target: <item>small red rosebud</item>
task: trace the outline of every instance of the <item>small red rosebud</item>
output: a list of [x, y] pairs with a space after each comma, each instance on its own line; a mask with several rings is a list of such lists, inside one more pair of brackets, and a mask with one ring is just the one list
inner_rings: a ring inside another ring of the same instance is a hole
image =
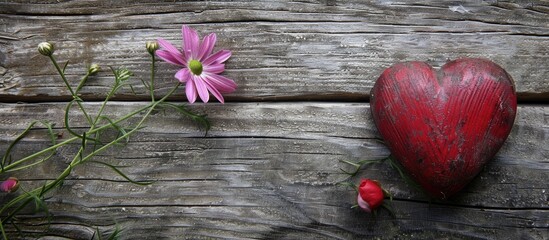
[[370, 213], [377, 208], [382, 205], [384, 197], [383, 191], [378, 181], [367, 179], [363, 179], [360, 184], [358, 191], [359, 193], [357, 197], [357, 201], [359, 206], [365, 211]]
[[18, 179], [13, 177], [9, 177], [7, 180], [3, 181], [0, 185], [0, 191], [3, 192], [8, 192], [6, 193], [14, 192], [18, 189], [19, 185], [19, 183]]

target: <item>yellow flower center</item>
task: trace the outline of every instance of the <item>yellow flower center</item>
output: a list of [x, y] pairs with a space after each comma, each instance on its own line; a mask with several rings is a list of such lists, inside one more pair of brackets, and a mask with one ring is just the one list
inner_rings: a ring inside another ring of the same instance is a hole
[[201, 74], [203, 70], [203, 66], [202, 65], [199, 61], [195, 60], [191, 60], [188, 65], [189, 68], [194, 75], [199, 75]]

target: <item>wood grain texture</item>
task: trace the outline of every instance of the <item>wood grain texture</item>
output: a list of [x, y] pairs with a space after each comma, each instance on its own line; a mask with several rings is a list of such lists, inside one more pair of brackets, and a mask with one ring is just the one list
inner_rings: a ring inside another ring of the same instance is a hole
[[[158, 113], [147, 124], [147, 128], [135, 135], [127, 145], [107, 151], [96, 159], [127, 167], [122, 170], [138, 180], [155, 179], [155, 183], [148, 186], [131, 185], [102, 165], [86, 164], [75, 170], [68, 181], [47, 201], [54, 216], [47, 235], [89, 240], [97, 226], [102, 232], [111, 229], [117, 224], [124, 228], [123, 239], [201, 238], [312, 239], [358, 239], [372, 237], [387, 239], [401, 238], [423, 239], [427, 238], [478, 239], [547, 239], [549, 226], [548, 159], [549, 107], [532, 105], [519, 107], [516, 123], [508, 140], [496, 157], [465, 190], [449, 201], [429, 203], [423, 194], [406, 185], [388, 164], [376, 164], [366, 169], [350, 181], [358, 182], [360, 177], [377, 178], [394, 196], [395, 218], [384, 211], [376, 218], [352, 208], [355, 193], [336, 184], [348, 178], [338, 168], [351, 169], [338, 161], [381, 158], [388, 154], [388, 150], [376, 140], [377, 134], [367, 104], [302, 102], [298, 103], [245, 103], [194, 105], [192, 109], [208, 114], [214, 127], [206, 138], [193, 122], [172, 112]], [[63, 103], [43, 104], [1, 104], [0, 136], [2, 149], [29, 121], [24, 119], [48, 119], [62, 126]], [[19, 173], [23, 186], [37, 185], [54, 176], [53, 171], [62, 169], [72, 157], [76, 145], [60, 150], [49, 163], [28, 173]], [[49, 144], [44, 131], [37, 129], [16, 149], [20, 152], [35, 151]], [[20, 221], [29, 232], [47, 229], [36, 215], [20, 216]], [[121, 114], [142, 105], [139, 101], [113, 104], [109, 110], [112, 115]], [[83, 117], [76, 114], [71, 116], [73, 127], [84, 126]], [[96, 109], [99, 104], [87, 104], [88, 109]]]
[[[50, 41], [56, 45], [56, 56], [60, 62], [71, 61], [66, 73], [75, 85], [86, 65], [97, 63], [104, 67], [126, 67], [133, 71], [136, 96], [126, 88], [108, 110], [114, 117], [144, 105], [149, 95], [139, 82], [149, 76], [149, 64], [144, 42], [162, 37], [177, 45], [181, 40], [181, 24], [190, 24], [201, 36], [216, 31], [218, 38], [216, 49], [230, 49], [233, 53], [224, 75], [235, 80], [240, 88], [227, 96], [228, 104], [194, 104], [191, 109], [210, 115], [213, 128], [206, 137], [197, 124], [172, 112], [159, 112], [126, 145], [109, 150], [95, 159], [124, 167], [123, 171], [136, 180], [157, 180], [150, 186], [134, 186], [104, 166], [88, 163], [75, 169], [63, 186], [51, 195], [47, 203], [53, 216], [49, 221], [28, 209], [17, 219], [25, 235], [19, 236], [11, 225], [7, 230], [13, 238], [32, 239], [42, 236], [46, 239], [92, 239], [96, 230], [106, 235], [118, 225], [123, 229], [121, 239], [461, 239], [549, 239], [549, 79], [549, 44], [549, 4], [545, 1], [390, 1], [336, 0], [272, 1], [40, 0], [6, 0], [0, 2], [0, 153], [34, 119], [53, 121], [62, 140], [70, 135], [62, 130], [64, 103], [70, 96], [48, 60], [37, 52], [36, 47], [41, 41]], [[378, 179], [394, 196], [393, 206], [396, 217], [383, 210], [377, 218], [351, 208], [356, 197], [352, 191], [337, 185], [348, 178], [338, 168], [351, 169], [339, 160], [379, 159], [390, 153], [378, 140], [379, 136], [370, 117], [369, 92], [382, 71], [396, 62], [420, 60], [437, 67], [457, 57], [478, 57], [489, 58], [506, 69], [515, 80], [519, 99], [518, 117], [509, 138], [494, 160], [487, 165], [477, 178], [452, 200], [431, 202], [420, 192], [406, 185], [395, 170], [386, 164], [374, 164], [349, 181], [357, 183], [361, 177]], [[17, 173], [24, 190], [42, 184], [67, 166], [78, 144], [61, 148], [52, 160], [30, 171]], [[112, 75], [106, 70], [89, 80], [82, 93], [88, 109], [94, 113], [112, 84]], [[35, 129], [15, 150], [14, 159], [49, 146], [45, 129]], [[158, 97], [172, 87], [176, 67], [158, 62]], [[86, 127], [81, 116], [74, 109], [71, 113], [71, 123], [74, 128]], [[0, 205], [14, 196], [1, 193]], [[183, 90], [173, 100], [185, 100]]]
[[[481, 57], [488, 58], [499, 64], [511, 74], [517, 83], [520, 101], [541, 101], [549, 99], [549, 66], [549, 48], [547, 42], [549, 31], [549, 6], [546, 1], [479, 1], [472, 3], [460, 3], [432, 1], [266, 1], [217, 1], [213, 2], [137, 1], [5, 1], [0, 4], [0, 96], [5, 101], [54, 101], [68, 98], [68, 94], [47, 60], [36, 52], [36, 46], [43, 41], [52, 41], [58, 49], [58, 59], [75, 64], [67, 70], [72, 80], [77, 81], [79, 74], [86, 64], [98, 63], [104, 66], [125, 66], [136, 72], [135, 84], [148, 75], [149, 64], [144, 46], [145, 41], [162, 37], [176, 44], [181, 41], [180, 29], [183, 22], [196, 28], [202, 36], [210, 32], [218, 33], [217, 49], [226, 48], [234, 52], [227, 65], [226, 76], [236, 80], [239, 85], [237, 92], [228, 95], [228, 101], [282, 100], [328, 100], [349, 101], [366, 100], [373, 84], [383, 70], [396, 62], [417, 60], [426, 61], [436, 67], [442, 66], [447, 60], [462, 57]], [[81, 93], [83, 98], [97, 100], [104, 96], [112, 80], [105, 73], [89, 83], [89, 87]], [[171, 85], [176, 67], [161, 63], [159, 69], [162, 92]], [[144, 89], [137, 87], [138, 97], [127, 91], [119, 95], [119, 99], [145, 99], [147, 95]]]

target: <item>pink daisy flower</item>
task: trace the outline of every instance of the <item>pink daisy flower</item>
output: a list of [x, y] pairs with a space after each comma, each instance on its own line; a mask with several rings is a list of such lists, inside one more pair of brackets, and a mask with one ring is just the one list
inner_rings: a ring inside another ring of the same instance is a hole
[[158, 42], [161, 47], [156, 53], [158, 57], [167, 62], [173, 64], [184, 67], [175, 74], [175, 78], [181, 82], [186, 84], [186, 95], [190, 103], [194, 103], [198, 95], [203, 102], [209, 102], [209, 92], [223, 104], [224, 100], [222, 93], [229, 93], [234, 91], [237, 87], [234, 81], [218, 74], [223, 72], [225, 68], [224, 62], [231, 56], [230, 50], [221, 50], [213, 54], [212, 53], [216, 41], [216, 37], [215, 33], [208, 34], [201, 42], [196, 31], [188, 26], [183, 25], [182, 29], [183, 41], [182, 52], [164, 39], [158, 39]]

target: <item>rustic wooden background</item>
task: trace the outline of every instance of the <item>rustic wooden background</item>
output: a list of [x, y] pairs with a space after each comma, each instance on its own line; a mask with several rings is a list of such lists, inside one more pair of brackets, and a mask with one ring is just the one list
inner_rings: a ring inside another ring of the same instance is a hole
[[[181, 24], [187, 24], [197, 29], [201, 37], [210, 32], [218, 33], [217, 49], [230, 49], [233, 53], [224, 74], [237, 82], [239, 90], [226, 96], [227, 103], [192, 104], [192, 109], [208, 115], [214, 125], [206, 137], [196, 124], [172, 112], [155, 115], [127, 145], [107, 152], [98, 158], [111, 164], [129, 166], [122, 170], [137, 180], [156, 179], [150, 186], [133, 185], [103, 166], [88, 164], [78, 167], [64, 184], [47, 202], [53, 217], [48, 225], [40, 215], [29, 214], [18, 217], [23, 236], [8, 228], [13, 238], [91, 239], [96, 230], [106, 234], [117, 225], [123, 229], [121, 239], [196, 239], [221, 238], [276, 239], [549, 239], [549, 1], [365, 1], [361, 0], [245, 1], [180, 1], [9, 0], [0, 2], [0, 150], [4, 152], [8, 143], [34, 119], [49, 120], [56, 123], [62, 133], [62, 116], [69, 94], [47, 59], [36, 51], [37, 44], [47, 40], [56, 44], [58, 60], [71, 60], [67, 75], [76, 82], [86, 64], [97, 63], [103, 66], [125, 66], [136, 73], [133, 81], [136, 85], [149, 74], [148, 55], [144, 48], [145, 42], [160, 37], [179, 44]], [[432, 201], [409, 186], [386, 164], [372, 165], [350, 180], [356, 182], [362, 177], [378, 179], [393, 195], [394, 217], [384, 210], [376, 217], [351, 208], [355, 200], [354, 193], [337, 184], [348, 179], [338, 168], [351, 169], [338, 161], [383, 158], [390, 152], [376, 140], [378, 136], [369, 113], [369, 91], [382, 70], [399, 61], [422, 60], [440, 68], [447, 60], [459, 57], [482, 57], [491, 59], [506, 69], [515, 80], [519, 98], [518, 116], [511, 135], [497, 156], [467, 188], [450, 201]], [[39, 185], [65, 167], [74, 148], [62, 148], [49, 163], [18, 175], [23, 186]], [[106, 71], [91, 79], [81, 93], [89, 108], [97, 108], [111, 85], [111, 75]], [[144, 87], [136, 87], [137, 96], [126, 90], [118, 95], [109, 110], [114, 116], [144, 105], [148, 97]], [[42, 130], [35, 130], [17, 149], [21, 156], [45, 147], [49, 143]], [[159, 62], [159, 96], [173, 86], [174, 66]], [[75, 111], [72, 125], [84, 127], [84, 123]], [[173, 101], [185, 102], [183, 90]], [[11, 195], [2, 193], [0, 202], [5, 202]]]

